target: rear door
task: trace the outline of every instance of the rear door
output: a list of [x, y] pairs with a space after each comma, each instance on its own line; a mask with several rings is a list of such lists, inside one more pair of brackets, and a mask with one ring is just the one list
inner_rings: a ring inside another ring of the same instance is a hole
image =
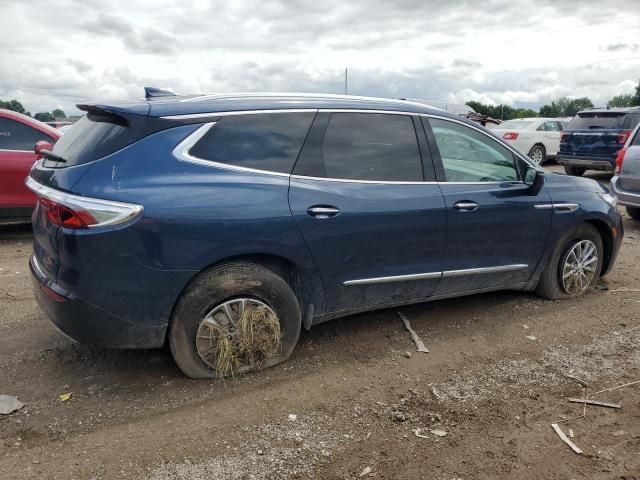
[[527, 164], [490, 134], [463, 123], [443, 118], [423, 119], [434, 157], [436, 171], [445, 199], [448, 221], [447, 237], [443, 260], [443, 279], [435, 294], [451, 294], [521, 284], [529, 280], [544, 251], [550, 226], [552, 209], [535, 207], [539, 205], [549, 205], [551, 200], [544, 188], [536, 195], [531, 195], [529, 188], [521, 179]]
[[618, 177], [618, 186], [622, 189], [634, 193], [640, 193], [640, 128], [634, 132], [634, 137], [627, 148], [621, 170]]
[[555, 156], [559, 150], [560, 138], [560, 128], [558, 122], [554, 121], [545, 121], [537, 130], [541, 132], [542, 137], [543, 137], [547, 155]]
[[[427, 297], [432, 294], [439, 282], [446, 226], [445, 207], [441, 191], [436, 182], [423, 130], [418, 120], [409, 115], [376, 113], [320, 112], [316, 118], [291, 178], [289, 200], [292, 213], [321, 272], [327, 297], [329, 311], [342, 311]], [[421, 157], [425, 159], [424, 169]]]
[[5, 217], [30, 215], [30, 211], [35, 202], [35, 197], [25, 186], [25, 180], [31, 168], [37, 157], [34, 151], [35, 143], [40, 140], [45, 140], [54, 144], [53, 138], [23, 123], [7, 117], [0, 116], [0, 207], [1, 211], [0, 216]]

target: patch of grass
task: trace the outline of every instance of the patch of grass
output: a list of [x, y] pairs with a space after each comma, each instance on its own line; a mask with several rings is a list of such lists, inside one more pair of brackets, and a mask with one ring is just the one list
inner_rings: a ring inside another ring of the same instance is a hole
[[269, 309], [262, 307], [245, 309], [237, 325], [240, 336], [240, 354], [245, 362], [253, 368], [261, 368], [265, 360], [271, 358], [281, 350], [282, 330], [277, 316]]

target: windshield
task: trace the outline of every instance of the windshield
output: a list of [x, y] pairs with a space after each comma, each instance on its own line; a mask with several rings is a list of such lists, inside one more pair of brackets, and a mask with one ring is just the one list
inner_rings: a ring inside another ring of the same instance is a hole
[[65, 159], [66, 163], [57, 163], [50, 160], [45, 160], [45, 166], [65, 167], [87, 163], [91, 162], [110, 154], [126, 146], [129, 142], [129, 123], [121, 117], [115, 115], [98, 113], [88, 113], [75, 124], [72, 129], [68, 130], [55, 145], [53, 150], [55, 154]]
[[623, 128], [623, 121], [625, 116], [625, 112], [591, 112], [587, 113], [581, 113], [572, 120], [567, 127], [567, 129], [577, 130], [580, 129], [619, 129]]
[[517, 120], [510, 120], [503, 123], [498, 127], [496, 128], [503, 129], [524, 129], [528, 127], [534, 123], [533, 121]]

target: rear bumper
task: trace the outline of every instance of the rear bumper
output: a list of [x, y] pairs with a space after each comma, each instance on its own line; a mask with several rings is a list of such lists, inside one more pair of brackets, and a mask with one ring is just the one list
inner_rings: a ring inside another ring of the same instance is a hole
[[640, 192], [631, 192], [631, 191], [622, 189], [619, 185], [619, 178], [617, 175], [612, 178], [611, 182], [611, 186], [613, 191], [617, 197], [620, 205], [635, 207], [640, 208]]
[[558, 153], [556, 160], [558, 164], [563, 165], [596, 170], [613, 171], [615, 167], [615, 158], [601, 157], [570, 156], [565, 155], [567, 154]]
[[161, 346], [164, 342], [167, 326], [143, 325], [134, 323], [113, 315], [78, 298], [47, 278], [33, 255], [29, 263], [32, 276], [33, 291], [40, 308], [44, 311], [55, 326], [64, 334], [74, 340], [84, 344], [106, 348], [153, 348]]

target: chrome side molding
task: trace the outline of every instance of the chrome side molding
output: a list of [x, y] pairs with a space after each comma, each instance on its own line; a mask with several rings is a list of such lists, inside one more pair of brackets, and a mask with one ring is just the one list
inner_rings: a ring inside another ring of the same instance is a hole
[[384, 277], [377, 277], [344, 281], [342, 285], [361, 285], [418, 280], [455, 277], [468, 275], [485, 274], [498, 273], [521, 270], [528, 269], [528, 264], [513, 264], [511, 265], [506, 265], [456, 270], [452, 270], [440, 272], [432, 272]]
[[550, 203], [548, 204], [540, 204], [534, 205], [534, 208], [539, 209], [552, 209], [556, 212], [562, 213], [564, 212], [569, 213], [567, 212], [572, 212], [578, 209], [580, 205], [576, 203]]

